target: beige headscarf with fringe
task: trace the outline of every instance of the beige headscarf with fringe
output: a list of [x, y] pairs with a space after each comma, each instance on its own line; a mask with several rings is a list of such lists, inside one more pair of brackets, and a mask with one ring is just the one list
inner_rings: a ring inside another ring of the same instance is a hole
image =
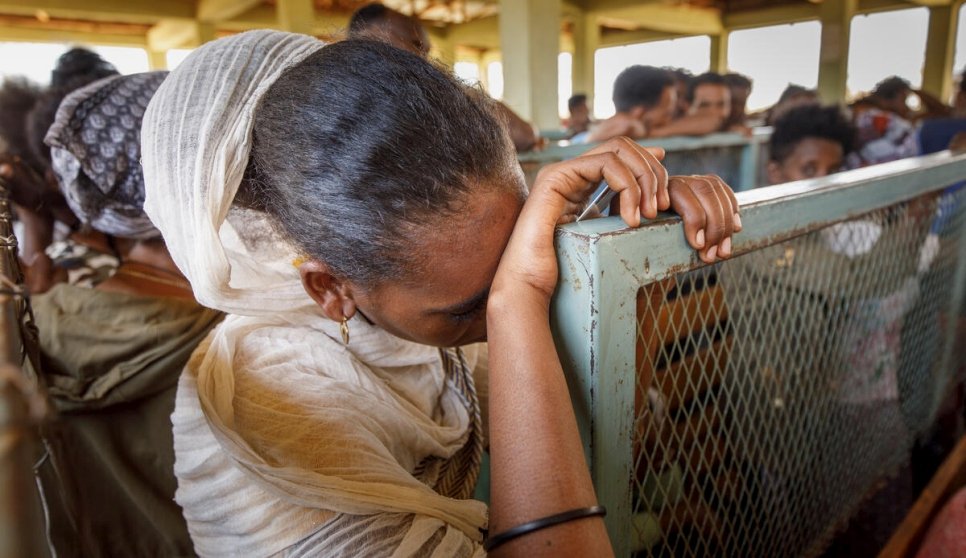
[[177, 500], [183, 507], [197, 551], [203, 555], [263, 555], [283, 551], [309, 536], [336, 515], [416, 514], [405, 538], [414, 549], [442, 528], [447, 538], [457, 534], [475, 548], [486, 525], [486, 506], [469, 498], [478, 472], [477, 454], [466, 449], [479, 446], [479, 420], [471, 370], [481, 357], [476, 351], [445, 351], [401, 340], [358, 319], [351, 320], [352, 342], [344, 347], [336, 324], [326, 319], [303, 289], [292, 260], [297, 252], [261, 214], [232, 207], [250, 152], [254, 115], [266, 91], [284, 72], [324, 46], [312, 37], [269, 31], [254, 31], [211, 42], [194, 51], [161, 85], [143, 117], [142, 148], [146, 193], [145, 208], [201, 303], [230, 314], [195, 351], [181, 380], [173, 420], [179, 485]]

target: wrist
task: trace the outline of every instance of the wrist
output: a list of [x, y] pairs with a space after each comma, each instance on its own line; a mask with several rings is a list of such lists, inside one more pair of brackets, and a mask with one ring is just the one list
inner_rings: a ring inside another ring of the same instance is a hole
[[528, 285], [507, 286], [503, 287], [494, 285], [487, 302], [487, 321], [504, 319], [508, 316], [518, 317], [522, 315], [549, 316], [550, 295], [538, 289]]

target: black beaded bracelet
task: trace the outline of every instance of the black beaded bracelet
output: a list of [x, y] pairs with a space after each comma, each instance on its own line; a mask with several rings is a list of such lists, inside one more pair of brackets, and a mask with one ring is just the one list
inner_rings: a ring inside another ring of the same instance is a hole
[[576, 509], [528, 522], [487, 538], [484, 542], [484, 550], [489, 552], [511, 540], [524, 535], [560, 524], [579, 519], [596, 516], [606, 516], [606, 509], [602, 506], [598, 505], [590, 507]]

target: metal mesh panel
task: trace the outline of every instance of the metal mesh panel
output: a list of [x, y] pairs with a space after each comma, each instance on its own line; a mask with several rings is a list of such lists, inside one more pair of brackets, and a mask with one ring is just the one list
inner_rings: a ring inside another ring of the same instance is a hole
[[633, 547], [637, 556], [795, 556], [819, 554], [864, 498], [904, 461], [913, 439], [929, 425], [954, 369], [944, 358], [948, 356], [956, 314], [951, 288], [962, 251], [966, 190], [933, 193], [724, 262], [644, 286], [637, 295], [637, 377], [634, 431]]

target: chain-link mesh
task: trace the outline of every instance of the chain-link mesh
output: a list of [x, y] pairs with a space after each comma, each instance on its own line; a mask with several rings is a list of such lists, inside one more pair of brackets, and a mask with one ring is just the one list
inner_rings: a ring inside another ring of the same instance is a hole
[[643, 287], [638, 294], [637, 387], [635, 401], [633, 531], [637, 556], [806, 556], [820, 554], [835, 533], [883, 478], [891, 474], [906, 458], [913, 439], [929, 425], [954, 368], [944, 360], [958, 311], [953, 305], [952, 289], [966, 223], [966, 189], [925, 196], [711, 266]]

